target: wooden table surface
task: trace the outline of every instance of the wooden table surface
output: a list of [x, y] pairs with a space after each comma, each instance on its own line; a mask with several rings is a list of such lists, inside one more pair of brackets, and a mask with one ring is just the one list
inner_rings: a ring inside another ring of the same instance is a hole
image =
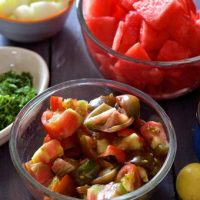
[[[29, 44], [23, 44], [10, 41], [0, 35], [0, 46], [15, 46], [30, 49], [40, 54], [48, 64], [50, 73], [50, 86], [69, 80], [74, 79], [90, 77], [93, 78], [101, 76], [95, 68], [87, 54], [81, 34], [81, 33], [74, 6], [65, 25], [64, 30], [52, 38], [42, 42]], [[193, 128], [196, 121], [195, 112], [196, 114], [197, 104], [200, 99], [200, 89], [199, 89], [187, 95], [172, 100], [162, 101], [158, 102], [165, 110], [171, 119], [176, 131], [178, 146], [175, 162], [172, 169], [153, 195], [151, 200], [173, 200], [178, 199], [175, 189], [175, 185], [176, 175], [181, 168], [188, 163], [197, 161], [194, 151], [193, 144]], [[28, 191], [24, 186], [22, 181], [14, 168], [14, 167], [10, 158], [8, 143], [0, 146], [0, 200], [31, 200], [33, 199]]]

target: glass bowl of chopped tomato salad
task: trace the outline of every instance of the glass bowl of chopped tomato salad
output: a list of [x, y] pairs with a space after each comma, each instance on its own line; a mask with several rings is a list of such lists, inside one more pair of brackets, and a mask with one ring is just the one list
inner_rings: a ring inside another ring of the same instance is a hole
[[10, 143], [10, 152], [12, 160], [17, 171], [24, 181], [25, 185], [36, 199], [44, 200], [59, 199], [84, 199], [88, 200], [99, 199], [139, 199], [148, 197], [165, 177], [169, 171], [174, 161], [176, 150], [176, 140], [174, 128], [170, 120], [164, 111], [155, 100], [141, 91], [128, 85], [111, 80], [99, 79], [82, 79], [64, 82], [48, 89], [28, 103], [19, 113], [12, 127]]
[[105, 78], [119, 81], [135, 87], [147, 93], [156, 99], [168, 99], [177, 97], [187, 93], [199, 87], [200, 83], [200, 12], [198, 9], [200, 5], [198, 1], [190, 0], [163, 0], [159, 1], [153, 0], [110, 0], [106, 1], [96, 0], [77, 0], [77, 12], [82, 31], [88, 51], [97, 68]]

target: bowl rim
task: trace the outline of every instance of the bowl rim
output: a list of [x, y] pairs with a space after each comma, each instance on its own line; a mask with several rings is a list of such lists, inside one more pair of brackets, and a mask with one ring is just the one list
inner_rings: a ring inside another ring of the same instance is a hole
[[167, 175], [173, 164], [175, 157], [177, 146], [175, 131], [170, 119], [169, 118], [162, 107], [151, 97], [143, 92], [135, 88], [119, 82], [115, 81], [98, 78], [84, 78], [82, 79], [78, 79], [64, 82], [53, 86], [49, 88], [42, 93], [37, 96], [33, 99], [21, 110], [16, 119], [12, 127], [10, 140], [9, 145], [9, 149], [12, 161], [16, 169], [22, 178], [29, 182], [31, 186], [44, 193], [44, 194], [57, 199], [70, 200], [68, 199], [76, 200], [80, 200], [80, 199], [73, 197], [66, 196], [53, 192], [49, 190], [44, 186], [40, 184], [25, 170], [20, 161], [19, 155], [17, 151], [16, 144], [16, 131], [19, 127], [20, 123], [20, 119], [25, 117], [24, 115], [33, 109], [35, 105], [38, 105], [38, 100], [42, 101], [51, 95], [55, 92], [62, 88], [67, 88], [71, 86], [93, 84], [97, 85], [102, 84], [106, 84], [103, 86], [113, 86], [129, 91], [138, 96], [138, 98], [143, 100], [143, 101], [148, 103], [159, 115], [163, 121], [169, 134], [168, 135], [170, 148], [164, 163], [158, 173], [148, 182], [138, 189], [134, 191], [124, 195], [112, 199], [118, 200], [126, 198], [127, 199], [132, 198], [130, 199], [135, 199], [140, 197], [146, 194], [155, 188], [164, 178]]
[[[38, 60], [40, 64], [40, 68], [43, 68], [44, 71], [43, 76], [40, 76], [42, 81], [42, 83], [38, 89], [37, 90], [37, 94], [39, 94], [45, 90], [48, 86], [49, 82], [49, 72], [47, 64], [44, 60], [38, 53], [34, 52], [34, 51], [19, 47], [6, 46], [4, 47], [0, 47], [0, 53], [2, 52], [6, 52], [10, 54], [12, 51], [23, 52], [28, 54], [35, 59], [37, 59]], [[0, 130], [0, 146], [2, 145], [9, 140], [10, 131], [13, 124], [13, 122], [6, 127], [4, 129]], [[16, 67], [14, 70], [14, 71], [18, 71]], [[32, 78], [34, 78], [33, 74], [31, 74], [32, 76]], [[24, 71], [26, 71], [26, 68], [24, 68]], [[4, 74], [2, 73], [0, 73], [0, 74]]]
[[49, 21], [58, 17], [62, 15], [67, 12], [69, 11], [72, 6], [75, 0], [69, 0], [69, 4], [64, 8], [59, 11], [60, 12], [57, 12], [52, 15], [51, 15], [48, 17], [42, 19], [30, 20], [21, 20], [13, 19], [3, 16], [0, 15], [0, 22], [1, 20], [9, 23], [27, 24], [34, 24], [43, 23]]
[[119, 52], [115, 51], [111, 48], [105, 45], [99, 40], [94, 36], [94, 35], [89, 29], [85, 21], [83, 12], [82, 7], [83, 1], [85, 0], [77, 0], [76, 3], [76, 10], [80, 25], [81, 25], [82, 31], [82, 32], [85, 31], [87, 35], [97, 46], [101, 48], [106, 52], [120, 59], [125, 60], [129, 62], [132, 62], [145, 65], [156, 66], [157, 68], [170, 67], [178, 66], [179, 67], [183, 67], [183, 64], [191, 64], [196, 62], [200, 62], [200, 55], [198, 56], [193, 57], [185, 59], [183, 59], [175, 61], [151, 61], [141, 60], [127, 56]]

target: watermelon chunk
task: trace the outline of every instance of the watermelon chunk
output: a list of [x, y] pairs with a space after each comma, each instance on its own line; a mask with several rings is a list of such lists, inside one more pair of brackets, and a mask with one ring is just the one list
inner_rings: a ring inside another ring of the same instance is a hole
[[115, 9], [112, 15], [117, 21], [124, 20], [125, 16], [126, 16], [127, 12], [121, 5], [117, 4], [116, 6], [115, 4]]
[[[142, 63], [141, 65], [136, 63], [130, 62], [123, 60], [118, 60], [115, 64], [113, 68], [113, 71], [117, 80], [120, 81], [121, 81], [134, 86], [138, 88], [143, 90], [145, 85], [144, 80], [143, 82], [143, 77], [137, 75], [139, 74], [143, 74], [142, 72], [144, 69]], [[140, 43], [136, 43], [124, 54], [126, 55], [137, 59], [144, 60], [150, 60], [150, 59], [147, 53]]]
[[158, 30], [161, 30], [167, 27], [169, 23], [173, 20], [174, 20], [174, 17], [178, 16], [178, 15], [183, 13], [183, 7], [179, 1], [177, 0], [140, 0], [142, 1], [138, 1], [133, 4], [134, 9], [143, 17], [145, 21], [146, 21], [153, 27]]
[[[142, 21], [142, 19], [140, 15], [136, 12], [134, 11], [132, 11], [127, 14], [123, 25], [122, 21], [120, 24], [119, 22], [119, 27], [117, 30], [114, 41], [115, 42], [113, 45], [114, 49], [120, 52], [124, 53], [133, 45], [137, 42], [139, 41], [140, 29]], [[121, 44], [116, 44], [116, 43], [120, 43]]]
[[179, 1], [182, 5], [184, 9], [184, 10], [186, 13], [187, 14], [192, 16], [194, 14], [195, 16], [196, 12], [196, 7], [193, 1], [194, 0], [179, 0]]
[[99, 17], [104, 16], [111, 16], [115, 7], [115, 6], [117, 2], [117, 0], [88, 0], [90, 1], [85, 1], [84, 6], [84, 14], [87, 16]]
[[199, 46], [200, 38], [200, 26], [192, 19], [188, 16], [185, 15], [181, 16], [177, 16], [176, 20], [174, 20], [171, 24], [169, 28], [169, 32], [173, 39], [179, 43], [180, 44], [187, 47], [191, 50], [192, 54], [191, 56], [195, 56], [200, 54], [200, 44]]
[[115, 18], [113, 17], [105, 16], [107, 17], [87, 17], [86, 22], [87, 25], [90, 30], [98, 40], [99, 40], [106, 45], [111, 47], [112, 45], [114, 36], [116, 32], [117, 26], [117, 22]]
[[133, 3], [138, 1], [140, 0], [120, 0], [121, 5], [125, 7], [123, 8], [126, 8], [128, 10], [133, 10]]
[[176, 41], [168, 40], [168, 42], [167, 40], [161, 49], [158, 55], [158, 60], [163, 61], [168, 61], [179, 60], [187, 58], [189, 58], [191, 53], [189, 49], [177, 43]]
[[128, 51], [124, 54], [130, 57], [142, 60], [149, 60], [149, 61], [151, 60], [146, 51], [142, 46], [140, 43], [138, 43], [134, 44], [130, 49], [129, 47]]
[[156, 30], [144, 21], [143, 20], [142, 26], [140, 32], [140, 41], [142, 45], [145, 49], [150, 51], [155, 50], [156, 50], [160, 49], [165, 42], [169, 37], [169, 33], [168, 35], [167, 31], [158, 31]]

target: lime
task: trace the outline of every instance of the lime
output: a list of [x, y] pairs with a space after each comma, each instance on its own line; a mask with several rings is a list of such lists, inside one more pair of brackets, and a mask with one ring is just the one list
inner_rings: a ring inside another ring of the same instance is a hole
[[192, 163], [187, 165], [183, 168], [182, 168], [178, 174], [176, 181], [176, 188], [179, 195], [182, 200], [200, 200], [200, 163]]

